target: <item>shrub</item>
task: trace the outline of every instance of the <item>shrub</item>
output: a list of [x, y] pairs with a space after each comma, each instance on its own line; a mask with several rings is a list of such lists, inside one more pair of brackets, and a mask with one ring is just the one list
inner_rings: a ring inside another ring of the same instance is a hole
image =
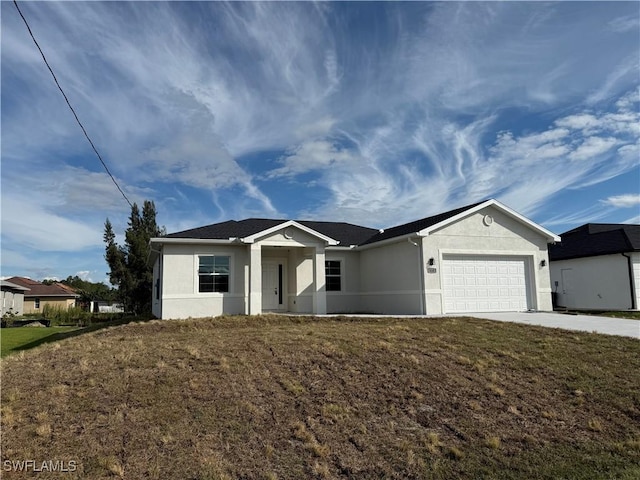
[[52, 325], [70, 325], [68, 324], [85, 325], [90, 323], [91, 314], [83, 310], [79, 307], [71, 307], [67, 308], [60, 306], [56, 306], [45, 304], [42, 310], [42, 315], [45, 319], [50, 321]]

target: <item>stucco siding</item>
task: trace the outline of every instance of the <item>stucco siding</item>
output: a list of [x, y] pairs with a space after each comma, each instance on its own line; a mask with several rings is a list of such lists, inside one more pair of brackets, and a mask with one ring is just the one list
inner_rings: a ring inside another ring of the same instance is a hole
[[326, 260], [333, 260], [340, 261], [341, 269], [341, 291], [327, 291], [327, 313], [358, 313], [361, 311], [360, 292], [360, 253], [358, 252], [343, 250], [333, 250], [327, 249], [325, 256]]
[[324, 245], [324, 243], [314, 236], [306, 232], [290, 226], [259, 238], [255, 241], [265, 246], [298, 247], [303, 247], [313, 245]]
[[214, 297], [204, 298], [165, 298], [163, 302], [162, 318], [167, 319], [194, 318], [199, 318], [219, 316], [225, 314], [244, 314], [245, 299], [243, 295], [231, 295], [225, 294]]
[[[488, 207], [428, 235], [423, 241], [423, 256], [426, 264], [430, 258], [434, 258], [434, 265], [430, 267], [425, 265], [425, 286], [428, 314], [443, 314], [443, 274], [442, 269], [443, 259], [448, 255], [487, 255], [524, 257], [527, 261], [529, 289], [528, 294], [531, 304], [530, 308], [540, 310], [552, 310], [550, 277], [546, 238], [532, 229], [493, 207]], [[487, 215], [491, 217], [491, 221], [484, 220]]]
[[312, 313], [313, 305], [313, 248], [296, 248], [291, 250], [289, 258], [289, 266], [288, 270], [289, 274], [289, 311], [297, 313]]
[[[206, 317], [224, 314], [240, 314], [245, 312], [245, 266], [248, 261], [247, 246], [203, 245], [176, 245], [168, 244], [163, 247], [162, 284], [162, 305], [161, 318], [170, 318]], [[197, 273], [200, 255], [227, 255], [231, 256], [229, 293], [198, 293], [198, 277]]]
[[[555, 283], [557, 281], [558, 305], [572, 309], [628, 309], [632, 308], [628, 259], [620, 254], [616, 254], [555, 261], [551, 263], [551, 280], [555, 290]], [[633, 268], [635, 279], [639, 277], [638, 257], [634, 255]], [[637, 288], [636, 286], [634, 294], [638, 296]]]
[[361, 251], [360, 266], [361, 306], [362, 311], [366, 313], [394, 314], [422, 314], [422, 298], [420, 288], [421, 282], [420, 277], [421, 269], [419, 248], [405, 240]]

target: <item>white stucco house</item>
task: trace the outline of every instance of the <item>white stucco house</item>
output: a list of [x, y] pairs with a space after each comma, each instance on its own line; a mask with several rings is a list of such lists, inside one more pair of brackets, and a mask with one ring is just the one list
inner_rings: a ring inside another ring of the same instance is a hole
[[637, 310], [640, 303], [640, 224], [604, 224], [590, 223], [561, 234], [562, 241], [550, 247], [549, 251], [552, 285], [553, 291], [557, 293], [557, 305], [571, 309], [616, 310]]
[[559, 237], [497, 201], [492, 199], [384, 230], [373, 229], [346, 223], [263, 219], [233, 220], [175, 233], [151, 240], [154, 282], [153, 313], [162, 319], [215, 316], [225, 314], [258, 314], [269, 311], [319, 314], [332, 313], [433, 314], [493, 311], [552, 310], [547, 244], [560, 241]]

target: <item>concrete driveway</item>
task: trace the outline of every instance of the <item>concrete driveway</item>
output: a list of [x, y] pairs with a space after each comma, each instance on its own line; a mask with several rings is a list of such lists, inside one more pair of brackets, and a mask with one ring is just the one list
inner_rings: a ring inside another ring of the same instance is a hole
[[501, 312], [497, 313], [475, 313], [466, 315], [473, 317], [492, 320], [527, 324], [566, 329], [630, 337], [640, 339], [640, 320], [623, 319], [586, 315], [574, 315], [549, 312]]

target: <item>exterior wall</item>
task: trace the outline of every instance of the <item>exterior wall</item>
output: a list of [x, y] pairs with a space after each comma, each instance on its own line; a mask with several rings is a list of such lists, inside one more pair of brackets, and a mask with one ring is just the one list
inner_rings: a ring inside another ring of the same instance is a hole
[[355, 251], [341, 250], [332, 250], [328, 249], [325, 254], [326, 260], [337, 260], [341, 262], [341, 291], [327, 291], [327, 313], [357, 313], [361, 311], [361, 300], [360, 263], [360, 253]]
[[420, 276], [421, 272], [420, 249], [405, 239], [398, 242], [362, 250], [360, 260], [361, 310], [365, 313], [392, 314], [423, 314]]
[[[292, 312], [309, 313], [322, 309], [324, 290], [324, 241], [294, 227], [288, 227], [258, 239], [252, 244], [226, 245], [196, 244], [164, 244], [160, 255], [154, 264], [154, 299], [152, 303], [154, 316], [165, 319], [172, 318], [206, 317], [228, 314], [254, 313], [262, 303], [262, 278], [258, 265], [271, 260], [281, 261], [284, 265], [284, 277], [283, 294], [285, 298], [285, 309]], [[198, 293], [198, 255], [231, 255], [230, 289], [229, 293]], [[161, 299], [155, 301], [155, 281], [161, 279]], [[257, 275], [251, 280], [252, 252], [254, 250]], [[317, 278], [315, 265], [318, 261], [322, 268], [321, 278]]]
[[290, 312], [301, 313], [311, 313], [313, 309], [313, 248], [296, 248], [290, 250], [289, 254], [288, 271], [288, 306]]
[[[216, 316], [224, 314], [241, 314], [245, 312], [245, 280], [247, 279], [248, 251], [246, 246], [202, 245], [183, 245], [165, 244], [163, 248], [163, 261], [162, 268], [154, 269], [154, 276], [161, 272], [162, 296], [162, 305], [161, 318], [166, 319], [172, 318], [207, 317]], [[229, 293], [198, 293], [198, 271], [198, 255], [217, 255], [231, 255], [230, 289]]]
[[2, 301], [0, 305], [1, 309], [1, 316], [10, 311], [16, 315], [22, 315], [24, 312], [24, 293], [20, 291], [20, 292], [8, 290], [1, 290], [1, 299]]
[[40, 304], [39, 308], [35, 308], [35, 297], [24, 298], [24, 314], [41, 313], [45, 305], [56, 308], [60, 308], [67, 309], [75, 306], [76, 302], [75, 298], [70, 298], [48, 297], [45, 296], [41, 297], [36, 297], [40, 299]]
[[[545, 237], [493, 207], [487, 207], [424, 238], [422, 243], [425, 274], [426, 314], [444, 314], [442, 269], [443, 257], [448, 254], [501, 255], [513, 255], [527, 258], [529, 267], [530, 291], [528, 292], [532, 309], [548, 311], [552, 309], [547, 241]], [[483, 221], [486, 214], [493, 218], [493, 222], [488, 225]], [[429, 258], [434, 258], [434, 265], [430, 268], [426, 264]], [[540, 266], [543, 259], [546, 265]]]
[[[615, 254], [566, 260], [552, 261], [551, 266], [551, 278], [554, 289], [557, 281], [558, 305], [564, 307], [572, 309], [626, 310], [632, 308], [628, 259], [620, 254]], [[632, 268], [635, 279], [635, 295], [638, 299], [638, 285], [640, 285], [640, 257], [637, 253], [632, 256]]]

